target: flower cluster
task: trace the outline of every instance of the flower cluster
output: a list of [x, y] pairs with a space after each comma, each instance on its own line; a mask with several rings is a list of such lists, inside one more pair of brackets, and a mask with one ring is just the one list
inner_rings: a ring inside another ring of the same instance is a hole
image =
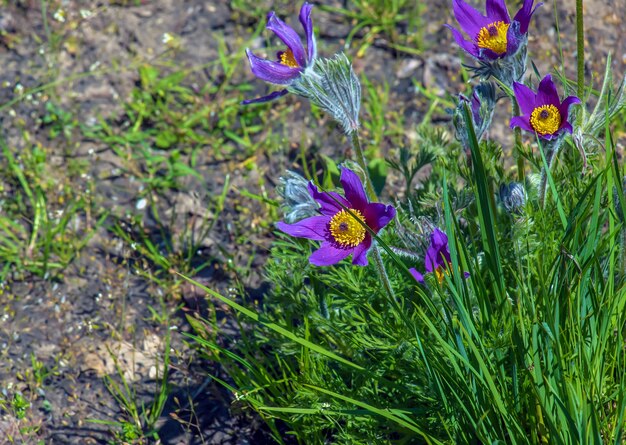
[[[476, 73], [484, 78], [494, 77], [504, 93], [508, 94], [521, 111], [521, 115], [512, 117], [509, 126], [533, 133], [545, 144], [553, 140], [550, 150], [554, 155], [563, 136], [573, 130], [570, 114], [570, 107], [581, 102], [576, 96], [570, 96], [561, 101], [551, 75], [544, 76], [535, 91], [522, 82], [526, 70], [527, 36], [532, 15], [542, 3], [535, 5], [533, 0], [525, 0], [512, 19], [504, 0], [485, 0], [485, 15], [462, 0], [452, 0], [452, 8], [460, 29], [447, 25], [459, 46], [477, 61]], [[369, 249], [376, 249], [374, 238], [397, 214], [393, 206], [371, 201], [373, 192], [368, 196], [358, 175], [346, 166], [341, 171], [340, 180], [344, 194], [320, 190], [311, 182], [292, 172], [282, 179], [278, 190], [282, 197], [285, 220], [277, 223], [277, 229], [289, 235], [321, 242], [320, 247], [311, 254], [309, 260], [315, 266], [335, 265], [352, 254], [352, 265], [367, 266]], [[293, 28], [283, 22], [272, 12], [268, 15], [266, 28], [273, 32], [287, 47], [278, 53], [276, 60], [262, 59], [247, 49], [247, 54], [253, 75], [263, 80], [286, 88], [260, 98], [244, 101], [244, 104], [267, 102], [290, 92], [306, 98], [327, 112], [354, 138], [358, 129], [361, 94], [360, 84], [347, 57], [341, 53], [332, 58], [318, 57], [311, 16], [312, 4], [304, 3], [298, 16], [305, 34], [305, 42]], [[492, 121], [498, 100], [495, 83], [481, 81], [468, 97], [461, 94], [452, 118], [458, 140], [468, 152], [470, 127], [479, 142], [485, 135]], [[430, 241], [424, 255], [424, 273], [412, 267], [409, 272], [420, 284], [425, 282], [424, 274], [432, 274], [441, 285], [451, 268], [451, 259], [447, 235], [438, 227], [429, 228]], [[521, 213], [527, 198], [524, 183], [510, 182], [500, 186], [497, 196], [500, 203], [509, 214]], [[365, 159], [361, 152], [359, 167], [370, 184]], [[385, 270], [380, 272], [383, 280], [388, 280]], [[377, 254], [377, 266], [384, 269]], [[464, 112], [468, 105], [471, 113]], [[354, 148], [360, 150], [358, 142]]]

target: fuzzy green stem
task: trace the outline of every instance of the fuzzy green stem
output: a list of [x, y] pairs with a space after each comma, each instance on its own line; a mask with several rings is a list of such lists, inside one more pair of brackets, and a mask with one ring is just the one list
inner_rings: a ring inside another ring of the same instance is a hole
[[376, 264], [377, 269], [381, 278], [382, 283], [389, 298], [391, 303], [397, 303], [396, 298], [384, 265], [378, 246], [374, 243], [372, 247], [374, 259]]
[[[369, 201], [371, 202], [377, 198], [368, 170], [366, 159], [362, 148], [359, 136], [357, 131], [352, 131], [350, 135], [352, 147], [356, 153], [357, 162], [363, 171], [364, 172], [366, 193]], [[384, 288], [391, 302], [396, 304], [396, 298], [387, 273], [377, 244], [374, 242], [371, 249], [372, 250], [376, 266]]]
[[[521, 153], [522, 145], [523, 147], [521, 129], [519, 126], [514, 129], [515, 145], [515, 156], [517, 165], [518, 177], [518, 182], [524, 184], [525, 170], [524, 159]], [[520, 116], [520, 108], [515, 96], [511, 96], [513, 116]]]
[[372, 183], [367, 166], [367, 162], [361, 144], [360, 139], [356, 130], [350, 133], [351, 143], [353, 148], [356, 153], [356, 160], [359, 165], [363, 171], [365, 178], [365, 185], [367, 194], [370, 201], [374, 200], [377, 196]]
[[577, 41], [577, 94], [579, 98], [582, 98], [584, 93], [584, 37], [583, 14], [583, 0], [576, 0], [576, 19]]

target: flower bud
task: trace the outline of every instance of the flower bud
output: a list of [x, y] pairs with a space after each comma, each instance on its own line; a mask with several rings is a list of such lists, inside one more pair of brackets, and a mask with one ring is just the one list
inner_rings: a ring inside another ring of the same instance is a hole
[[284, 214], [284, 220], [290, 224], [312, 216], [315, 216], [319, 214], [318, 210], [319, 206], [312, 197], [308, 189], [308, 181], [298, 173], [287, 170], [286, 175], [279, 178], [279, 183], [277, 187], [277, 192], [282, 199], [281, 208]]
[[456, 137], [466, 150], [469, 146], [466, 126], [463, 116], [463, 108], [465, 103], [469, 104], [471, 109], [474, 128], [477, 140], [480, 141], [482, 137], [491, 124], [495, 108], [496, 98], [496, 93], [495, 86], [490, 82], [483, 82], [474, 88], [471, 99], [463, 95], [459, 95], [459, 101], [457, 107], [453, 113], [453, 122], [456, 132]]
[[300, 77], [287, 88], [290, 92], [306, 98], [332, 116], [334, 120], [340, 124], [346, 133], [350, 133], [359, 129], [359, 115], [361, 99], [361, 86], [349, 60], [343, 53], [338, 53], [333, 59], [318, 58], [313, 66], [304, 71]]
[[526, 192], [524, 186], [520, 183], [516, 182], [512, 182], [507, 184], [502, 184], [499, 189], [499, 195], [498, 193], [499, 202], [505, 209], [509, 213], [521, 213], [522, 210], [526, 203]]

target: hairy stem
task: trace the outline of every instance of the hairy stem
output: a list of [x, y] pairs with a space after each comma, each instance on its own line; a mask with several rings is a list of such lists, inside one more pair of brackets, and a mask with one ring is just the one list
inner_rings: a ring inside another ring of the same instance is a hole
[[370, 201], [375, 200], [377, 196], [373, 187], [373, 184], [371, 180], [367, 166], [367, 162], [361, 145], [360, 139], [356, 130], [350, 133], [351, 142], [353, 149], [356, 153], [356, 160], [359, 165], [363, 171], [365, 178], [365, 185], [367, 194]]
[[[365, 186], [368, 199], [371, 202], [377, 198], [367, 167], [367, 163], [361, 144], [359, 136], [357, 131], [352, 131], [350, 135], [352, 146], [356, 154], [357, 162], [363, 171], [365, 176]], [[387, 273], [377, 244], [374, 242], [371, 249], [372, 250], [376, 266], [384, 288], [391, 302], [395, 304], [396, 303], [396, 298]]]
[[389, 298], [391, 303], [397, 303], [396, 298], [384, 265], [378, 246], [374, 243], [372, 247], [374, 259], [376, 264], [377, 269], [381, 278], [382, 283]]
[[584, 37], [583, 14], [583, 0], [576, 0], [576, 19], [577, 41], [577, 93], [578, 97], [582, 98], [584, 93]]
[[[525, 170], [524, 159], [521, 153], [522, 146], [522, 141], [521, 128], [517, 126], [514, 130], [515, 144], [514, 155], [516, 159], [518, 175], [518, 182], [524, 184]], [[511, 97], [512, 104], [513, 116], [520, 116], [520, 108], [515, 96]]]

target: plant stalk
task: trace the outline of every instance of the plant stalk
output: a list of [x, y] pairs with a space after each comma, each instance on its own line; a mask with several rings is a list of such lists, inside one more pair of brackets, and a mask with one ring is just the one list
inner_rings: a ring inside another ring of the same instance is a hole
[[[356, 160], [364, 173], [366, 194], [369, 202], [373, 202], [377, 197], [368, 171], [366, 159], [362, 148], [358, 132], [355, 130], [350, 133], [351, 144], [356, 154]], [[389, 298], [391, 303], [397, 303], [396, 298], [387, 273], [377, 244], [374, 242], [371, 247], [378, 272], [384, 288]]]
[[[515, 154], [517, 166], [518, 177], [518, 181], [522, 184], [524, 183], [525, 173], [525, 168], [524, 159], [521, 153], [522, 146], [522, 136], [520, 127], [516, 127], [514, 130], [515, 144]], [[511, 96], [513, 116], [520, 116], [520, 108], [515, 96]]]
[[375, 200], [377, 196], [372, 183], [367, 166], [367, 162], [361, 144], [360, 139], [358, 135], [358, 131], [355, 130], [350, 133], [351, 144], [353, 149], [356, 153], [356, 160], [359, 165], [363, 171], [365, 176], [365, 186], [369, 201]]
[[389, 298], [391, 303], [397, 304], [396, 297], [392, 287], [384, 265], [380, 251], [376, 243], [373, 243], [372, 247], [374, 259], [376, 264], [377, 269], [381, 278], [382, 283]]
[[584, 37], [583, 14], [583, 0], [576, 0], [576, 19], [577, 41], [577, 94], [579, 98], [582, 98], [584, 93]]

